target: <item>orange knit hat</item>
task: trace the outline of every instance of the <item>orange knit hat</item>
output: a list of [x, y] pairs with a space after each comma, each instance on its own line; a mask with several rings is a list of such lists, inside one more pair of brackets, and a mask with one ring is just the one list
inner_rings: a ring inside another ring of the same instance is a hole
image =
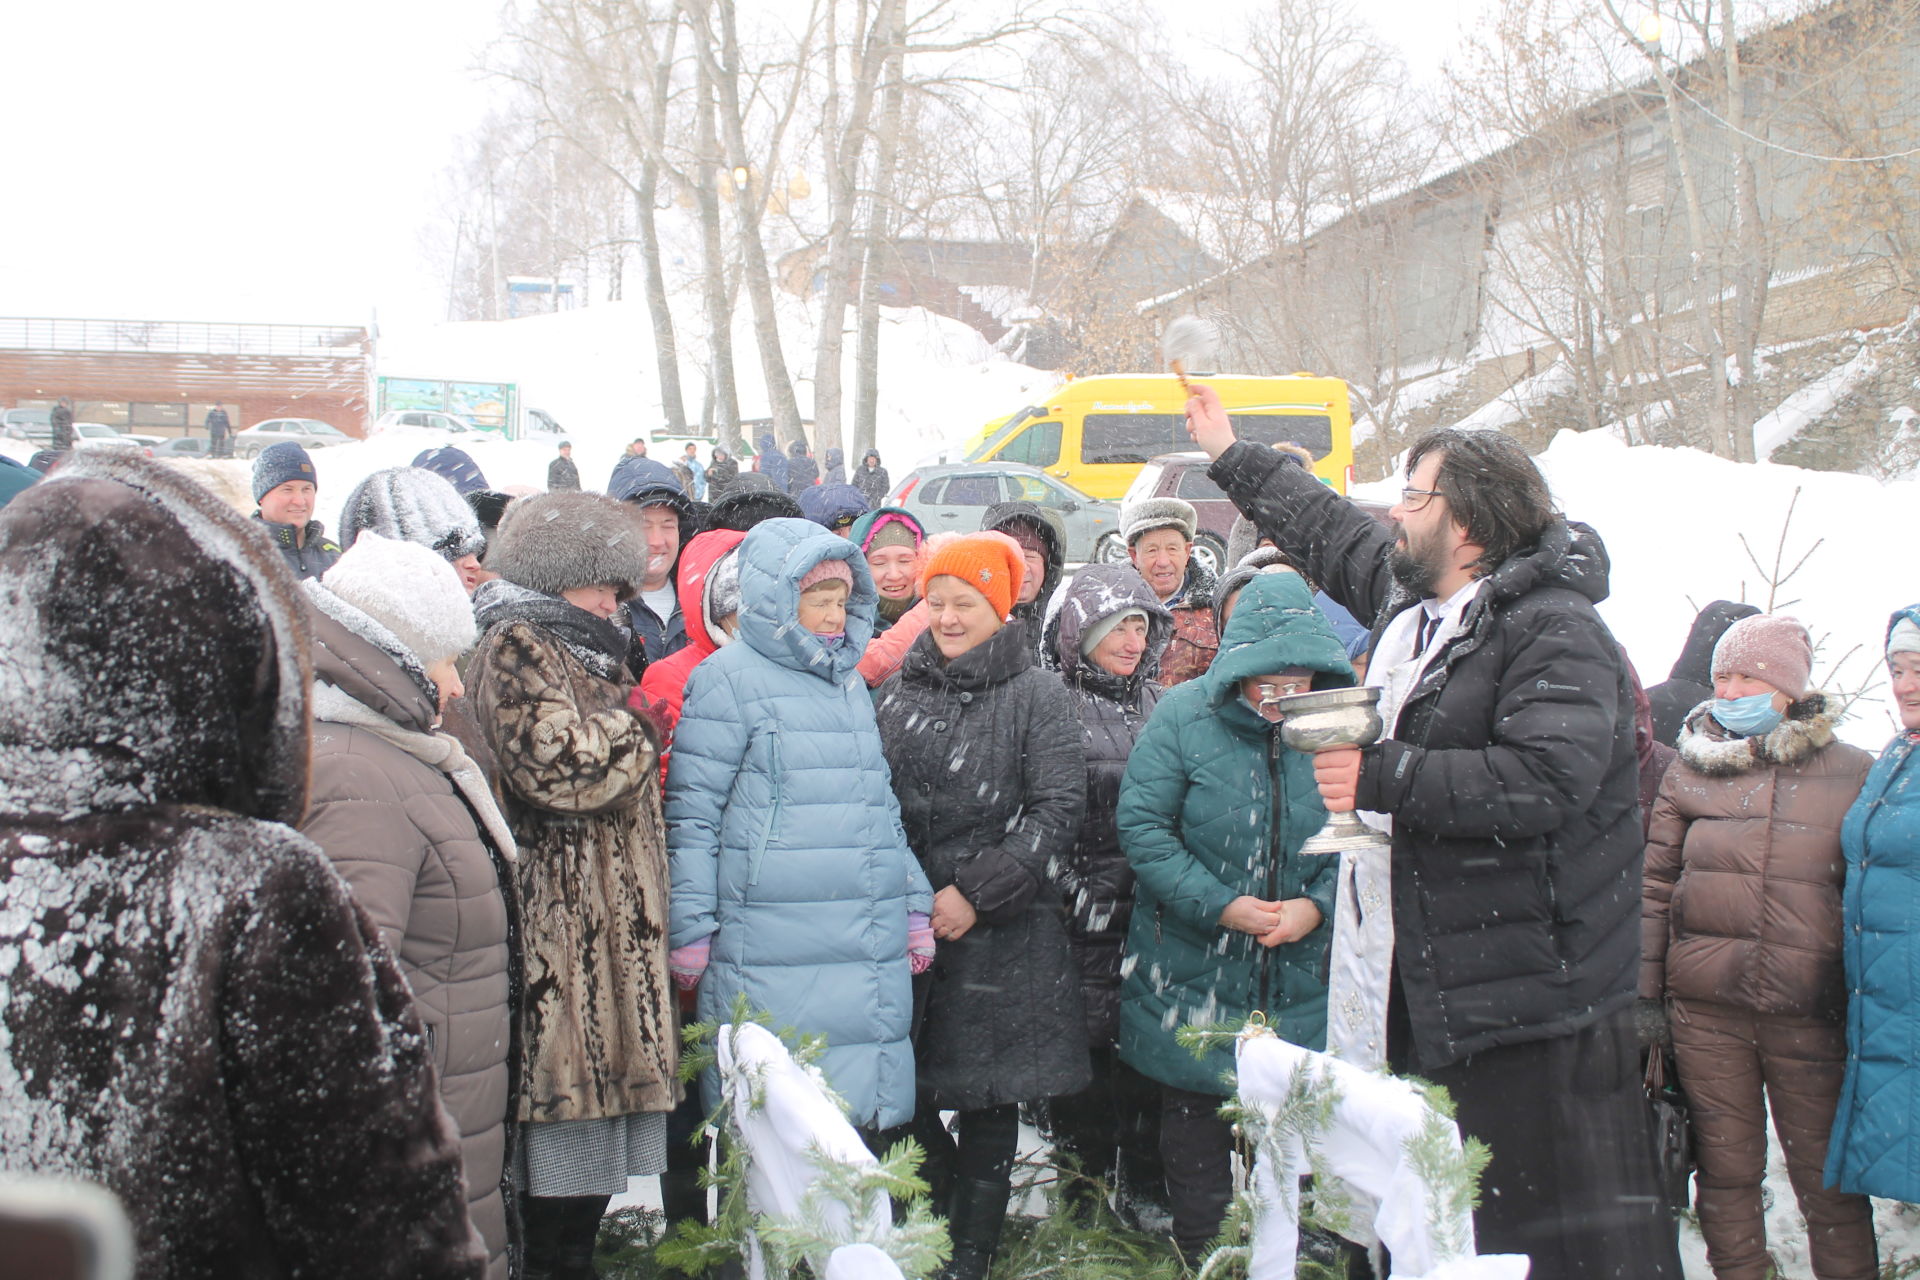
[[924, 598], [931, 578], [944, 575], [956, 577], [983, 594], [1001, 619], [1007, 618], [1018, 598], [1025, 571], [1023, 554], [1018, 544], [1005, 534], [988, 531], [948, 538], [939, 536], [929, 540], [919, 578], [919, 591]]

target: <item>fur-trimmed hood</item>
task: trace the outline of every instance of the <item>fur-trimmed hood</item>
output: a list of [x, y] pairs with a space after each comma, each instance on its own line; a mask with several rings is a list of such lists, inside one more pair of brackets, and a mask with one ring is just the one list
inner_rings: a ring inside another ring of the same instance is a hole
[[560, 491], [526, 497], [511, 504], [504, 515], [488, 555], [487, 568], [516, 585], [553, 597], [576, 587], [609, 584], [616, 586], [623, 601], [637, 594], [646, 572], [647, 550], [635, 510], [615, 499], [597, 493]]
[[[310, 643], [306, 604], [286, 563], [259, 526], [164, 464], [105, 450], [73, 452], [54, 475], [17, 498], [0, 515], [0, 813], [66, 816], [173, 804], [200, 804], [270, 821], [297, 823], [306, 807], [309, 754]], [[128, 619], [166, 619], [128, 643]]]
[[1827, 694], [1814, 692], [1788, 706], [1784, 720], [1765, 735], [1737, 738], [1711, 717], [1711, 700], [1701, 703], [1689, 714], [1677, 741], [1680, 758], [1702, 775], [1713, 777], [1730, 777], [1773, 765], [1801, 765], [1835, 740], [1834, 727], [1838, 715], [1828, 709]]

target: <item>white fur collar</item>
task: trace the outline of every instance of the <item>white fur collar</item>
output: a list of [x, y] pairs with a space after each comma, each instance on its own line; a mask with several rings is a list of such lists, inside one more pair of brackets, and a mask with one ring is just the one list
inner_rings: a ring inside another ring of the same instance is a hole
[[1802, 764], [1834, 740], [1835, 716], [1828, 711], [1825, 694], [1814, 692], [1788, 706], [1785, 719], [1767, 734], [1753, 737], [1732, 737], [1710, 717], [1712, 701], [1700, 703], [1688, 716], [1678, 740], [1679, 757], [1700, 774], [1718, 777], [1734, 776], [1768, 766]]

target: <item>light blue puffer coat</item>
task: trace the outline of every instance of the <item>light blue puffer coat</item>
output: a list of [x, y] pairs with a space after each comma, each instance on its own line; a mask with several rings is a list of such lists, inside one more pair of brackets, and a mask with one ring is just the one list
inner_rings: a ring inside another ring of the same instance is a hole
[[[1829, 1146], [1826, 1175], [1828, 1186], [1890, 1199], [1920, 1202], [1920, 733], [1902, 732], [1882, 751], [1843, 822], [1841, 832], [1846, 867], [1842, 906], [1844, 962], [1848, 988], [1846, 1073]], [[1919, 603], [1895, 613], [1889, 628], [1904, 618], [1920, 625]]]
[[[825, 1035], [829, 1047], [822, 1065], [830, 1084], [849, 1104], [855, 1125], [886, 1127], [905, 1122], [915, 1109], [915, 1066], [909, 1041], [911, 992], [907, 955], [907, 912], [931, 910], [932, 890], [905, 840], [868, 690], [855, 667], [872, 632], [876, 594], [859, 546], [801, 519], [772, 519], [755, 527], [740, 546], [741, 638], [699, 663], [688, 681], [668, 777], [666, 811], [672, 870], [671, 945], [678, 948], [711, 936], [711, 956], [697, 994], [700, 1018], [726, 1017], [740, 991], [779, 1026]], [[844, 644], [832, 650], [798, 623], [799, 580], [828, 557], [845, 560], [853, 576]], [[712, 1079], [704, 1081], [709, 1105], [716, 1099]]]

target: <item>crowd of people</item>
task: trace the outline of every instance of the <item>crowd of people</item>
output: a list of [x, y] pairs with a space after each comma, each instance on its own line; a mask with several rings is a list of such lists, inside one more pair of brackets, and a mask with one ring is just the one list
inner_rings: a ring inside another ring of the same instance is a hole
[[[1669, 1051], [1692, 1108], [1699, 1223], [1720, 1280], [1770, 1275], [1762, 1192], [1770, 1107], [1822, 1280], [1878, 1275], [1869, 1196], [1920, 1200], [1919, 865], [1920, 605], [1895, 612], [1884, 648], [1902, 733], [1877, 760], [1838, 741], [1802, 623], [1719, 601], [1704, 611], [1669, 681], [1646, 691], [1597, 612], [1610, 571], [1599, 533], [1561, 516], [1526, 452], [1499, 432], [1433, 431], [1411, 447], [1402, 499], [1380, 523], [1317, 480], [1300, 450], [1241, 443], [1211, 389], [1196, 388], [1188, 425], [1242, 518], [1218, 578], [1195, 557], [1195, 510], [1175, 498], [1128, 503], [1119, 520], [1131, 563], [1069, 567], [1056, 514], [1026, 502], [989, 508], [979, 533], [927, 536], [870, 450], [855, 469], [763, 436], [748, 472], [722, 449], [656, 462], [637, 439], [594, 493], [562, 444], [544, 493], [510, 498], [456, 448], [369, 475], [343, 503], [336, 540], [315, 520], [316, 472], [298, 445], [273, 445], [253, 462], [251, 520], [166, 465], [116, 452], [73, 453], [0, 510], [0, 1171], [64, 1174], [105, 1185], [133, 1222], [142, 1276], [588, 1277], [609, 1199], [656, 1175], [669, 1220], [707, 1221], [702, 1128], [718, 1082], [679, 1083], [683, 1028], [747, 1006], [826, 1042], [822, 1073], [874, 1149], [912, 1135], [952, 1244], [947, 1280], [983, 1280], [1000, 1250], [1024, 1114], [1045, 1132], [1065, 1213], [1114, 1211], [1197, 1266], [1219, 1234], [1234, 1191], [1230, 1048], [1187, 1049], [1180, 1030], [1263, 1019], [1292, 1042], [1444, 1084], [1462, 1130], [1491, 1147], [1475, 1221], [1481, 1251], [1529, 1254], [1535, 1278], [1680, 1276], [1676, 1221], [1663, 1197], [1643, 1063]], [[1283, 745], [1286, 697], [1360, 682], [1380, 690], [1381, 741], [1306, 755]], [[1390, 847], [1329, 857], [1302, 851], [1330, 812], [1357, 808]]]

